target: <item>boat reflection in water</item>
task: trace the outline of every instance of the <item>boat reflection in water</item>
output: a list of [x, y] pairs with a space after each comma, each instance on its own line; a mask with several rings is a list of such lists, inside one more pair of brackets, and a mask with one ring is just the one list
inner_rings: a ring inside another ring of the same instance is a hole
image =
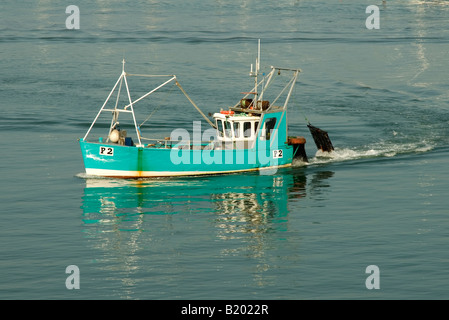
[[301, 198], [306, 196], [306, 177], [303, 171], [298, 171], [294, 174], [286, 174], [283, 170], [274, 175], [262, 175], [258, 173], [236, 174], [196, 178], [170, 178], [134, 180], [99, 178], [86, 178], [82, 207], [84, 223], [107, 225], [120, 223], [124, 221], [122, 217], [126, 216], [128, 220], [137, 215], [168, 215], [173, 214], [211, 212], [219, 216], [229, 217], [234, 216], [257, 225], [262, 224], [273, 218], [286, 217], [288, 213], [288, 201], [292, 198]]
[[[243, 272], [239, 276], [253, 279], [251, 284], [262, 288], [272, 277], [266, 277], [266, 271], [275, 268], [279, 261], [268, 258], [273, 252], [273, 246], [281, 251], [289, 252], [289, 263], [297, 263], [299, 258], [298, 246], [299, 238], [298, 226], [290, 227], [292, 218], [301, 219], [300, 204], [303, 199], [320, 193], [319, 189], [326, 186], [321, 182], [332, 176], [332, 172], [312, 172], [309, 179], [304, 168], [290, 168], [277, 171], [275, 175], [262, 175], [255, 173], [212, 176], [197, 178], [173, 178], [142, 180], [130, 180], [97, 178], [91, 179], [87, 178], [82, 201], [82, 231], [90, 247], [94, 249], [92, 258], [101, 274], [117, 286], [130, 289], [119, 293], [120, 297], [138, 295], [137, 284], [151, 278], [151, 286], [159, 293], [158, 297], [171, 296], [176, 290], [169, 286], [188, 286], [188, 279], [213, 269], [225, 276], [238, 266], [236, 259], [253, 265], [252, 269], [247, 269], [247, 275]], [[288, 242], [282, 240], [291, 237]]]

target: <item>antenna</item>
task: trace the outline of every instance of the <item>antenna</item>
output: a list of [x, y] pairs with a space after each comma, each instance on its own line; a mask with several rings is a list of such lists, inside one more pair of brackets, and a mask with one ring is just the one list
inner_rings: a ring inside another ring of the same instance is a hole
[[254, 100], [253, 104], [256, 105], [257, 105], [258, 92], [257, 88], [258, 86], [258, 76], [260, 68], [260, 39], [258, 39], [258, 52], [255, 64], [255, 71], [253, 68], [253, 64], [251, 64], [251, 67], [249, 75], [255, 78], [255, 81], [254, 92], [250, 92], [254, 94]]
[[257, 107], [258, 91], [258, 87], [257, 89], [258, 83], [258, 76], [260, 68], [260, 39], [258, 39], [258, 55], [256, 61], [256, 65], [255, 75], [255, 94], [254, 96], [255, 104]]

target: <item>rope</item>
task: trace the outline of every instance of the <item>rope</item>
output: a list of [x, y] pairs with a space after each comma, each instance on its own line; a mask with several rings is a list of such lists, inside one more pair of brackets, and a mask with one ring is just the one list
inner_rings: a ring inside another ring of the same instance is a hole
[[294, 78], [291, 78], [284, 87], [277, 97], [273, 100], [272, 104], [274, 105], [284, 92], [295, 80]]
[[216, 129], [216, 128], [215, 124], [211, 122], [211, 121], [199, 108], [188, 95], [182, 87], [178, 81], [176, 81], [176, 84], [182, 92], [195, 108], [203, 117], [212, 127]]
[[306, 116], [301, 109], [300, 104], [295, 101], [296, 99], [295, 100], [296, 94], [296, 88], [295, 86], [294, 91], [295, 91], [291, 98], [293, 103], [293, 104], [297, 104], [298, 106], [298, 110], [300, 113], [304, 118], [308, 125], [309, 124], [310, 126], [310, 122]]

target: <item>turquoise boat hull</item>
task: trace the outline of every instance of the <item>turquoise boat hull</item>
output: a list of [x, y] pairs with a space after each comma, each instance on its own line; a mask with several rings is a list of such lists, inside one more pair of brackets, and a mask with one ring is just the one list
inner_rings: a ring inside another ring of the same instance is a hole
[[286, 144], [278, 147], [274, 150], [257, 147], [251, 149], [209, 150], [200, 148], [187, 150], [182, 149], [159, 147], [128, 146], [113, 144], [107, 144], [100, 142], [87, 142], [81, 139], [80, 144], [87, 176], [96, 176], [130, 178], [178, 176], [217, 174], [240, 172], [283, 167], [291, 165], [293, 157], [293, 147]]

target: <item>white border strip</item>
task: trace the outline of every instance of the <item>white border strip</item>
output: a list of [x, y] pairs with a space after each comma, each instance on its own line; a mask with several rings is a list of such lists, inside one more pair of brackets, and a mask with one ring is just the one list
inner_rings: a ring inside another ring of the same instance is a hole
[[256, 171], [263, 170], [286, 167], [291, 166], [291, 162], [290, 164], [258, 168], [236, 170], [222, 171], [132, 171], [118, 170], [98, 169], [86, 168], [86, 173], [87, 175], [107, 177], [126, 178], [158, 177], [183, 176], [213, 175], [217, 174], [238, 173], [236, 172]]

